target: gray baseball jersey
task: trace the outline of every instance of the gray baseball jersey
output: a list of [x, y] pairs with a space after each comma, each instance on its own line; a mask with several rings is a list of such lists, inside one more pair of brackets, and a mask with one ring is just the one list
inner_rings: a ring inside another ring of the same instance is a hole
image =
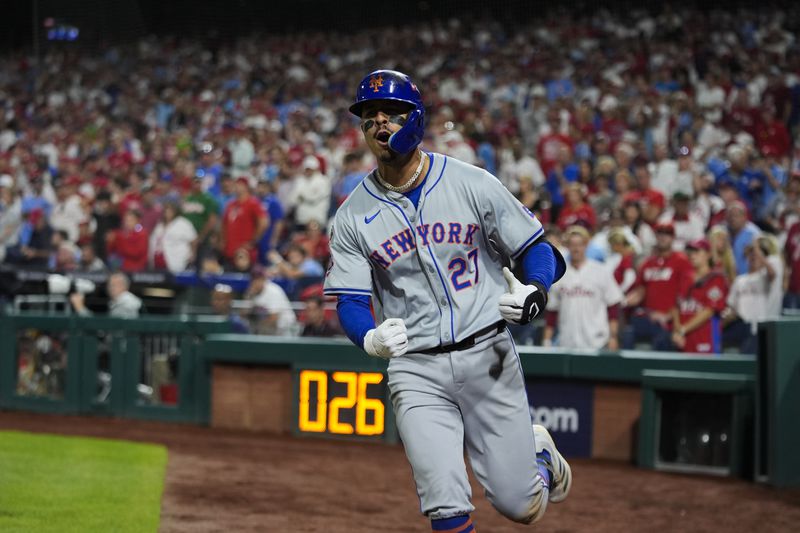
[[454, 343], [501, 319], [496, 301], [508, 288], [501, 271], [510, 258], [515, 258], [544, 233], [541, 224], [497, 179], [486, 171], [440, 154], [429, 154], [430, 163], [427, 179], [417, 207], [401, 193], [390, 192], [378, 185], [373, 172], [363, 180], [337, 211], [332, 227], [331, 243], [332, 264], [326, 277], [324, 291], [326, 295], [351, 294], [372, 295], [377, 324], [388, 318], [403, 318], [408, 331], [409, 352]]

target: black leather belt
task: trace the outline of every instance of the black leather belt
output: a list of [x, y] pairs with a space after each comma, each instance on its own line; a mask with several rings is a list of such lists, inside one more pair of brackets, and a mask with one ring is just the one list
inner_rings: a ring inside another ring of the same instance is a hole
[[468, 337], [454, 344], [446, 345], [442, 345], [427, 349], [417, 351], [418, 353], [429, 354], [438, 354], [464, 350], [474, 346], [476, 344], [476, 340], [490, 333], [494, 333], [493, 336], [501, 332], [506, 328], [506, 322], [501, 320], [476, 332]]

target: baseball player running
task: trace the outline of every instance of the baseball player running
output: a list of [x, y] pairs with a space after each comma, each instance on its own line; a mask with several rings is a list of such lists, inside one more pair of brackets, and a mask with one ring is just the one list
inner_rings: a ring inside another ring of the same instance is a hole
[[[364, 139], [379, 163], [338, 209], [331, 228], [332, 261], [325, 280], [325, 294], [338, 296], [338, 315], [348, 337], [372, 356], [388, 359], [388, 383], [400, 435], [413, 472], [422, 511], [431, 521], [433, 530], [463, 533], [475, 531], [469, 514], [474, 510], [463, 453], [465, 447], [474, 472], [496, 510], [515, 522], [532, 523], [542, 518], [548, 502], [564, 501], [571, 487], [571, 472], [544, 426], [532, 426], [520, 362], [505, 322], [526, 324], [544, 311], [550, 286], [565, 273], [564, 259], [544, 238], [541, 224], [494, 176], [481, 169], [443, 155], [419, 150], [425, 127], [425, 111], [419, 89], [404, 73], [380, 69], [363, 78], [350, 111], [360, 118]], [[511, 260], [522, 262], [526, 283], [517, 280], [508, 268]]]

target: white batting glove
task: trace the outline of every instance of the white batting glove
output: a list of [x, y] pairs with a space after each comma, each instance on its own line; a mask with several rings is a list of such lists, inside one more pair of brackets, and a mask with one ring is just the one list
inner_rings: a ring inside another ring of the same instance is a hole
[[370, 355], [386, 359], [401, 356], [407, 352], [408, 344], [407, 330], [403, 320], [399, 318], [391, 318], [386, 320], [377, 327], [368, 331], [364, 339], [364, 350]]
[[500, 296], [499, 303], [499, 311], [504, 320], [518, 324], [526, 324], [530, 322], [544, 311], [547, 301], [547, 292], [541, 284], [534, 282], [530, 285], [526, 285], [520, 282], [507, 267], [503, 267], [503, 274], [508, 285], [508, 292]]

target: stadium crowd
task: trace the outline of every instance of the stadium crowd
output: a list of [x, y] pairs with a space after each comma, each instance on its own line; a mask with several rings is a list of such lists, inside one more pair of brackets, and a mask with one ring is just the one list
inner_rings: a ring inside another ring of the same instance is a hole
[[[718, 352], [726, 347], [754, 348], [754, 323], [800, 306], [800, 43], [796, 42], [799, 12], [773, 9], [696, 11], [665, 5], [659, 13], [597, 11], [580, 17], [559, 12], [510, 27], [488, 20], [429, 22], [348, 32], [245, 36], [224, 46], [205, 47], [201, 41], [154, 37], [93, 53], [66, 45], [49, 49], [38, 66], [22, 52], [0, 58], [0, 263], [64, 273], [99, 270], [193, 272], [200, 278], [231, 272], [251, 274], [249, 287], [235, 298], [250, 304], [240, 330], [279, 334], [334, 335], [340, 330], [321, 296], [321, 281], [329, 254], [326, 232], [329, 218], [370, 169], [373, 159], [363, 144], [357, 120], [347, 112], [358, 79], [374, 68], [397, 68], [418, 81], [429, 112], [424, 148], [457, 157], [493, 172], [541, 220], [568, 260], [568, 276], [554, 287], [542, 341], [567, 347], [616, 349], [649, 345], [655, 349]], [[215, 287], [220, 312], [238, 314], [229, 300], [230, 287]]]

